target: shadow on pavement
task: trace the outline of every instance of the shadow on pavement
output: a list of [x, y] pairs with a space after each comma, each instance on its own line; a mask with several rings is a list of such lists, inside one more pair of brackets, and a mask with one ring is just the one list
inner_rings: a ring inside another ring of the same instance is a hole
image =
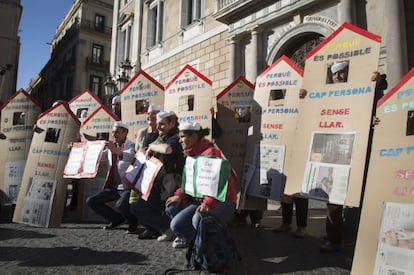
[[[272, 231], [268, 229], [254, 229], [250, 227], [239, 227], [230, 229], [243, 261], [232, 263], [231, 274], [275, 274], [317, 270], [327, 270], [334, 267], [335, 274], [348, 274], [352, 264], [353, 251], [353, 247], [344, 247], [339, 251], [326, 254], [319, 253], [319, 247], [322, 243], [322, 239], [309, 236], [301, 239], [295, 238], [290, 234], [286, 233], [282, 233], [276, 234]], [[337, 273], [343, 270], [343, 272]]]
[[[19, 266], [47, 267], [60, 266], [67, 266], [71, 265], [78, 266], [96, 265], [127, 264], [134, 264], [138, 265], [147, 258], [139, 253], [118, 251], [95, 251], [85, 247], [67, 247], [45, 248], [36, 248], [18, 247], [19, 254], [16, 254], [16, 247], [1, 247], [2, 254], [0, 257], [1, 261], [18, 261]], [[29, 259], [26, 255], [32, 255]]]
[[52, 238], [56, 236], [52, 234], [43, 234], [35, 231], [29, 230], [18, 229], [18, 230], [7, 228], [1, 228], [0, 226], [0, 240], [21, 239], [33, 239]]

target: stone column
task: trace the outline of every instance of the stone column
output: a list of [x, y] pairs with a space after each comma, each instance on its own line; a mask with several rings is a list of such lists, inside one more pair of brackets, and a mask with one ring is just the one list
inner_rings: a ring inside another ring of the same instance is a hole
[[261, 64], [263, 61], [262, 54], [263, 49], [261, 48], [262, 44], [260, 39], [260, 35], [262, 31], [263, 30], [259, 27], [255, 27], [251, 32], [251, 44], [252, 54], [251, 67], [249, 75], [247, 77], [250, 82], [255, 83], [257, 77], [259, 73], [262, 66]]
[[142, 0], [136, 0], [135, 3], [134, 14], [135, 14], [134, 18], [134, 22], [133, 25], [134, 25], [132, 37], [132, 42], [131, 40], [132, 45], [131, 62], [135, 62], [135, 72], [138, 72], [141, 68], [141, 60], [142, 38], [142, 29], [143, 5]]
[[239, 67], [240, 69], [240, 57], [238, 53], [239, 47], [239, 43], [238, 39], [234, 36], [228, 39], [229, 44], [230, 48], [229, 65], [229, 83], [232, 83], [240, 73]]
[[394, 86], [408, 70], [407, 57], [407, 48], [405, 24], [404, 4], [402, 0], [395, 0], [393, 1], [385, 1], [384, 7], [387, 17], [385, 44], [386, 48], [387, 78], [390, 87]]
[[116, 0], [114, 1], [113, 10], [113, 15], [112, 32], [111, 43], [110, 64], [110, 73], [112, 76], [115, 75], [116, 71], [117, 59], [116, 61], [117, 52], [118, 32], [119, 8], [120, 0]]
[[338, 23], [341, 24], [345, 22], [347, 22], [353, 24], [354, 20], [353, 7], [354, 7], [353, 0], [341, 0], [339, 4], [338, 5]]

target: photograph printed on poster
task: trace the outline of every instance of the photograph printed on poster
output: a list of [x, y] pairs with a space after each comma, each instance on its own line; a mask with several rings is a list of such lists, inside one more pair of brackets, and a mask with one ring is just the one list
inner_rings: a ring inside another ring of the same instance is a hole
[[355, 137], [355, 133], [334, 133], [314, 132], [312, 138], [310, 153], [308, 161], [341, 165], [350, 165], [351, 161], [353, 148]]
[[414, 204], [398, 203], [392, 203], [386, 202], [384, 205], [379, 234], [375, 265], [375, 274], [413, 274], [414, 258]]
[[355, 133], [335, 133], [313, 132], [312, 141], [310, 145], [308, 160], [306, 164], [304, 180], [302, 186], [302, 192], [312, 198], [333, 203], [343, 204], [346, 198], [353, 147], [355, 139]]

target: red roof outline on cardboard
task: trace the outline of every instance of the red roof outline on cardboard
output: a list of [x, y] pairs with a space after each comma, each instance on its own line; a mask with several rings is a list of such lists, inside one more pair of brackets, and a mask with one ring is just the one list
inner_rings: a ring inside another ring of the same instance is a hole
[[367, 38], [375, 41], [379, 43], [381, 43], [381, 37], [368, 31], [346, 22], [339, 27], [329, 36], [326, 38], [306, 55], [306, 59], [308, 59], [311, 57], [337, 36], [340, 33], [345, 29], [349, 30]]
[[94, 116], [102, 109], [107, 113], [116, 121], [120, 121], [120, 120], [117, 116], [113, 114], [111, 110], [109, 110], [109, 108], [104, 105], [99, 106], [94, 112], [83, 121], [82, 126], [84, 125]]
[[169, 90], [168, 89], [187, 69], [189, 70], [200, 78], [204, 81], [207, 82], [208, 85], [212, 86], [212, 81], [204, 75], [202, 74], [191, 66], [192, 65], [186, 64], [173, 78], [165, 87], [165, 90]]
[[56, 105], [51, 107], [44, 112], [39, 115], [37, 119], [38, 120], [42, 118], [44, 116], [51, 112], [55, 109], [61, 105], [63, 105], [63, 106], [66, 110], [72, 117], [75, 122], [80, 126], [81, 122], [80, 121], [76, 116], [71, 110], [68, 103], [64, 101], [61, 100], [60, 99]]
[[22, 93], [33, 102], [36, 106], [40, 108], [41, 111], [41, 106], [40, 102], [35, 99], [34, 97], [29, 94], [23, 89], [20, 89], [13, 94], [11, 96], [1, 107], [1, 109], [5, 108], [19, 93]]
[[386, 101], [398, 91], [399, 91], [401, 87], [413, 77], [414, 73], [414, 68], [412, 68], [408, 73], [404, 75], [402, 79], [392, 88], [384, 95], [378, 100], [377, 105], [376, 107], [378, 108]]
[[101, 100], [93, 93], [88, 89], [86, 89], [82, 92], [81, 92], [77, 95], [71, 100], [70, 100], [68, 104], [70, 105], [80, 97], [86, 93], [88, 94], [98, 102], [98, 104], [103, 104]]
[[133, 82], [141, 75], [142, 75], [149, 80], [155, 85], [161, 89], [163, 91], [165, 91], [163, 85], [156, 80], [151, 76], [143, 70], [139, 70], [134, 76], [134, 77], [129, 80], [125, 86], [121, 89], [120, 94], [121, 95], [125, 90], [129, 88], [129, 87], [132, 83]]
[[221, 92], [216, 96], [217, 101], [219, 99], [223, 96], [230, 90], [240, 82], [242, 82], [247, 86], [254, 91], [254, 85], [250, 82], [243, 76], [240, 76], [236, 79], [228, 86]]
[[287, 56], [283, 55], [278, 59], [275, 62], [269, 66], [256, 78], [256, 82], [257, 82], [257, 78], [260, 78], [264, 76], [265, 74], [276, 66], [283, 61], [286, 63], [295, 71], [302, 77], [303, 77], [303, 70], [299, 67], [290, 59]]

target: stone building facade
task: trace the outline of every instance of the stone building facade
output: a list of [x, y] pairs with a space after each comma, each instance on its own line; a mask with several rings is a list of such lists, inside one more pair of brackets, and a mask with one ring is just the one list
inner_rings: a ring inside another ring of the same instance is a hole
[[413, 33], [414, 23], [410, 15], [413, 14], [414, 4], [407, 0], [386, 1], [382, 0], [226, 0], [209, 1], [205, 0], [181, 0], [177, 1], [159, 0], [114, 0], [114, 29], [118, 31], [113, 33], [110, 71], [114, 75], [119, 74], [118, 64], [127, 58], [131, 61], [135, 71], [143, 69], [164, 85], [186, 64], [190, 64], [213, 81], [213, 89], [217, 94], [241, 74], [253, 83], [258, 74], [266, 67], [283, 55], [290, 57], [297, 64], [303, 68], [307, 53], [345, 21], [382, 36], [381, 54], [379, 62], [379, 72], [387, 73], [390, 86], [395, 85], [414, 63], [414, 37]]
[[17, 72], [19, 60], [20, 46], [20, 38], [18, 34], [20, 21], [22, 12], [21, 0], [0, 0], [0, 74], [0, 101], [5, 102], [10, 96], [10, 95], [16, 91], [17, 76]]
[[54, 101], [61, 99], [68, 101], [78, 94], [86, 89], [90, 90], [103, 100], [104, 98], [104, 82], [108, 73], [109, 67], [112, 25], [113, 1], [109, 0], [76, 0], [72, 5], [60, 24], [57, 28], [55, 35], [50, 44], [51, 49], [50, 58], [37, 77], [30, 83], [29, 92], [43, 104], [42, 109], [50, 107]]

